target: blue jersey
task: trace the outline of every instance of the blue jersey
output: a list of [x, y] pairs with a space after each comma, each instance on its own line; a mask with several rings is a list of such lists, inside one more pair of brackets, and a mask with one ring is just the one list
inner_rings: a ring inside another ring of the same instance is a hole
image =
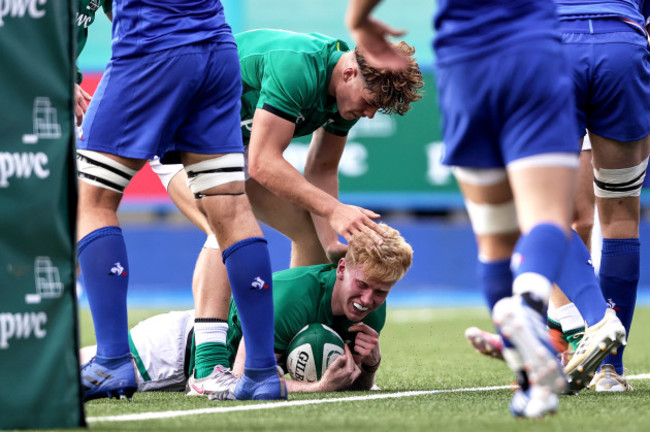
[[643, 6], [644, 0], [556, 0], [557, 9], [560, 20], [611, 18], [626, 18], [632, 20], [640, 25], [645, 26], [645, 20], [641, 11], [648, 6]]
[[234, 46], [234, 40], [230, 27], [226, 22], [223, 7], [220, 0], [115, 0], [114, 9], [112, 57], [117, 58], [144, 55], [172, 48], [203, 42], [231, 42]]
[[434, 46], [439, 63], [449, 63], [487, 55], [499, 49], [527, 43], [530, 39], [554, 38], [559, 41], [560, 35], [557, 26], [556, 6], [552, 0], [438, 0], [438, 10], [434, 20], [435, 33]]

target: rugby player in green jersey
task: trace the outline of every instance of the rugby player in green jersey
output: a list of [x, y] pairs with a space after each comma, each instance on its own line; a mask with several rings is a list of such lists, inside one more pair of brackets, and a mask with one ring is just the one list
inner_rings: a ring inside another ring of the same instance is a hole
[[[409, 60], [409, 67], [405, 71], [395, 72], [370, 67], [358, 51], [349, 49], [344, 41], [317, 34], [303, 34], [278, 30], [255, 30], [235, 35], [239, 53], [243, 86], [241, 113], [242, 133], [247, 152], [249, 177], [246, 182], [246, 191], [256, 217], [291, 238], [292, 248], [290, 267], [334, 263], [346, 253], [347, 246], [338, 241], [339, 234], [349, 241], [355, 234], [364, 236], [372, 243], [381, 245], [385, 231], [371, 219], [380, 217], [372, 211], [338, 202], [338, 165], [346, 143], [348, 132], [360, 117], [373, 117], [377, 111], [402, 115], [410, 109], [411, 103], [421, 98], [422, 76], [413, 56], [414, 50], [403, 42], [395, 45]], [[196, 366], [190, 380], [213, 380], [215, 390], [224, 379], [214, 366], [224, 362], [213, 354], [225, 343], [230, 292], [218, 245], [204, 216], [197, 206], [186, 185], [187, 176], [180, 165], [163, 165], [153, 160], [151, 166], [161, 179], [172, 199], [185, 215], [209, 236], [197, 262], [193, 284], [197, 322], [202, 333], [207, 325], [210, 336], [202, 335], [196, 351]], [[303, 175], [283, 158], [283, 154], [293, 137], [313, 134]]]
[[[76, 27], [77, 35], [77, 56], [81, 53], [86, 43], [88, 35], [88, 27], [94, 22], [96, 11], [101, 7], [108, 18], [112, 22], [112, 1], [100, 0], [79, 0], [75, 19], [74, 23]], [[83, 77], [79, 68], [77, 66], [75, 85], [75, 116], [77, 126], [81, 126], [84, 114], [87, 110], [91, 96], [84, 90], [80, 87]]]
[[[284, 366], [289, 342], [306, 324], [323, 323], [338, 332], [343, 338], [354, 341], [354, 355], [346, 348], [346, 355], [334, 360], [319, 382], [286, 381], [289, 392], [335, 391], [349, 389], [369, 390], [373, 387], [375, 375], [381, 360], [378, 338], [386, 320], [386, 298], [394, 284], [406, 274], [412, 262], [412, 248], [396, 230], [381, 223], [382, 229], [387, 233], [381, 246], [372, 247], [358, 235], [353, 238], [346, 254], [338, 263], [293, 268], [273, 274], [273, 291], [275, 332], [274, 345], [279, 364]], [[194, 320], [194, 310], [157, 315], [138, 324], [130, 333], [131, 351], [135, 358], [138, 391], [179, 391], [188, 386], [188, 394], [200, 395], [213, 394], [212, 399], [232, 399], [228, 385], [224, 391], [213, 393], [213, 383], [205, 380], [188, 380], [193, 368], [192, 352], [194, 348], [191, 337]], [[243, 369], [245, 354], [236, 308], [231, 301], [229, 320], [228, 343], [218, 354], [224, 359], [217, 367], [220, 371], [221, 384], [233, 385], [236, 381], [229, 367], [234, 366], [234, 375], [239, 375]], [[92, 357], [94, 346], [82, 349], [82, 357]]]

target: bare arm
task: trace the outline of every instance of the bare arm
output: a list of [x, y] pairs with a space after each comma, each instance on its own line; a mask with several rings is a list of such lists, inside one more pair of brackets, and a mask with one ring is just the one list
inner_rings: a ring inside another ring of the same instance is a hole
[[360, 375], [354, 383], [352, 388], [358, 390], [370, 390], [374, 384], [376, 372], [381, 361], [381, 354], [379, 346], [379, 334], [374, 329], [361, 322], [353, 325], [349, 328], [349, 332], [357, 332], [355, 340], [355, 355], [360, 366]]
[[377, 67], [383, 67], [396, 70], [406, 69], [408, 66], [408, 60], [401, 52], [393, 47], [388, 40], [388, 36], [402, 36], [404, 32], [393, 29], [384, 23], [375, 19], [370, 16], [370, 13], [381, 0], [349, 0], [349, 3], [345, 21], [348, 28], [352, 36], [364, 53], [369, 62]]
[[278, 196], [314, 214], [326, 218], [333, 229], [349, 241], [354, 234], [362, 233], [369, 237], [375, 244], [382, 244], [383, 230], [370, 219], [380, 217], [373, 212], [354, 206], [346, 205], [340, 202], [336, 198], [312, 184], [285, 160], [282, 153], [290, 143], [294, 130], [294, 124], [264, 110], [257, 109], [254, 116], [253, 129], [249, 145], [249, 172], [252, 177], [263, 186]]
[[[307, 156], [304, 173], [307, 180], [332, 196], [338, 199], [339, 186], [338, 177], [338, 168], [347, 138], [330, 134], [322, 128], [314, 132]], [[337, 262], [347, 252], [347, 246], [339, 242], [338, 234], [334, 230], [326, 219], [311, 212], [313, 222], [322, 246], [331, 262]]]
[[[319, 381], [315, 382], [309, 382], [297, 381], [290, 378], [286, 378], [287, 390], [290, 392], [331, 392], [351, 388], [361, 373], [361, 371], [356, 365], [352, 354], [347, 346], [345, 348], [345, 355], [338, 358], [333, 362]], [[244, 366], [246, 355], [243, 337], [239, 345], [235, 363], [232, 368], [234, 374], [238, 377], [242, 375], [244, 370]], [[282, 356], [276, 352], [276, 360]]]

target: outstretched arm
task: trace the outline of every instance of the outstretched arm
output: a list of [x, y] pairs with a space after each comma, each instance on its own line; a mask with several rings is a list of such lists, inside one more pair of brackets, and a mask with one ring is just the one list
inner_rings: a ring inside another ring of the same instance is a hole
[[262, 109], [257, 109], [254, 116], [253, 127], [249, 145], [249, 173], [257, 182], [278, 196], [312, 213], [325, 218], [334, 230], [349, 241], [356, 233], [363, 233], [375, 244], [382, 245], [384, 232], [372, 219], [380, 217], [376, 213], [355, 206], [345, 205], [333, 196], [311, 183], [283, 157], [283, 153], [293, 137], [294, 124]]
[[[321, 128], [314, 132], [310, 145], [304, 171], [305, 177], [308, 181], [338, 200], [339, 185], [338, 178], [338, 167], [348, 137], [334, 135]], [[321, 244], [329, 260], [334, 263], [344, 256], [347, 250], [347, 245], [341, 243], [336, 232], [325, 218], [311, 212], [312, 219]]]

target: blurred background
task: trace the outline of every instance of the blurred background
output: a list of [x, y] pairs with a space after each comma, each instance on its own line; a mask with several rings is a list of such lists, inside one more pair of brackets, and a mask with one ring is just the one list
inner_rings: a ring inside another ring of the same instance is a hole
[[[396, 28], [408, 31], [403, 39], [416, 48], [416, 55], [424, 76], [424, 96], [404, 117], [379, 115], [371, 120], [363, 118], [351, 132], [340, 166], [340, 198], [343, 202], [369, 208], [382, 214], [382, 220], [400, 230], [415, 250], [413, 268], [388, 297], [390, 306], [476, 306], [484, 303], [476, 287], [476, 247], [460, 193], [448, 169], [439, 163], [442, 147], [438, 107], [433, 73], [432, 30], [434, 0], [386, 0], [378, 7], [376, 15]], [[206, 237], [178, 212], [154, 174], [147, 168], [136, 176], [125, 194], [120, 213], [131, 264], [129, 302], [130, 307], [165, 308], [192, 307], [191, 282], [195, 259]], [[348, 0], [222, 0], [227, 18], [235, 33], [258, 28], [274, 28], [303, 32], [317, 32], [352, 42], [342, 21]], [[77, 63], [84, 74], [83, 87], [92, 94], [110, 57], [111, 23], [100, 10], [89, 32], [89, 39]], [[639, 303], [650, 304], [650, 272], [645, 264], [650, 257], [648, 212], [650, 191], [642, 192], [641, 258], [642, 262]], [[269, 227], [262, 227], [270, 248], [273, 271], [288, 268], [290, 242]], [[310, 137], [294, 140], [285, 153], [285, 158], [302, 171]], [[84, 305], [83, 286], [78, 288]]]

